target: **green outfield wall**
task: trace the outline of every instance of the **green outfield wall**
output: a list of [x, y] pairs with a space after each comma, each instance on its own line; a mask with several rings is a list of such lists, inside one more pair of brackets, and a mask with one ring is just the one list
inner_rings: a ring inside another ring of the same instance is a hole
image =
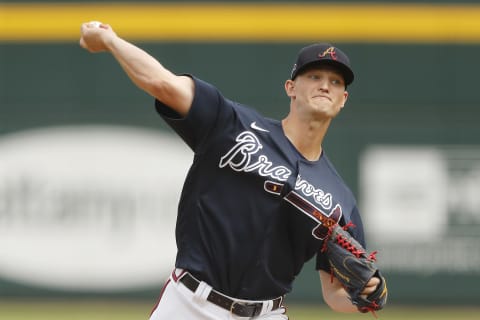
[[[411, 160], [411, 175], [422, 181], [412, 186], [419, 190], [436, 189], [434, 200], [417, 192], [399, 197], [409, 203], [404, 214], [392, 216], [400, 230], [394, 229], [395, 239], [377, 237], [380, 226], [366, 223], [367, 233], [373, 247], [380, 248], [379, 262], [382, 266], [382, 248], [385, 256], [385, 273], [388, 279], [392, 303], [453, 304], [477, 304], [480, 296], [480, 217], [480, 205], [477, 200], [480, 189], [480, 95], [478, 87], [480, 41], [476, 38], [480, 30], [469, 30], [469, 40], [430, 38], [424, 41], [397, 36], [399, 41], [385, 41], [363, 35], [354, 41], [345, 38], [329, 39], [349, 54], [356, 78], [349, 90], [350, 95], [346, 107], [332, 125], [325, 142], [325, 150], [358, 199], [361, 208], [367, 208], [368, 196], [363, 177], [369, 174], [366, 155], [372, 147], [386, 151], [401, 149], [431, 151], [442, 165], [424, 177], [415, 160]], [[137, 128], [167, 135], [171, 132], [155, 113], [152, 98], [136, 89], [109, 54], [90, 54], [79, 47], [77, 39], [69, 35], [63, 40], [51, 40], [47, 29], [44, 39], [12, 39], [0, 41], [0, 297], [93, 296], [133, 297], [150, 299], [159, 293], [161, 281], [115, 287], [63, 287], [43, 280], [26, 270], [21, 276], [17, 274], [12, 247], [22, 251], [22, 239], [30, 230], [43, 230], [43, 224], [32, 216], [55, 206], [51, 203], [38, 205], [42, 200], [31, 195], [36, 190], [46, 190], [58, 182], [25, 183], [43, 176], [33, 172], [35, 164], [15, 169], [25, 156], [11, 157], [23, 144], [22, 139], [35, 130], [89, 126], [109, 126], [128, 129]], [[268, 117], [281, 118], [288, 113], [288, 100], [282, 87], [289, 74], [297, 51], [313, 39], [238, 40], [170, 39], [146, 39], [132, 35], [127, 38], [149, 52], [175, 73], [190, 73], [215, 85], [229, 98], [254, 107]], [[320, 288], [313, 264], [309, 262], [299, 277], [290, 298], [294, 300], [313, 301], [320, 299]], [[66, 197], [64, 217], [74, 200], [82, 199], [107, 211], [104, 206], [123, 205], [116, 194], [98, 198], [85, 191], [82, 198]], [[405, 5], [451, 5], [453, 15], [457, 5], [464, 14], [467, 5], [474, 10], [480, 9], [480, 1], [415, 1]], [[421, 204], [441, 201], [442, 222], [435, 228], [442, 230], [419, 229], [419, 240], [415, 238], [415, 225], [437, 220], [434, 207]], [[19, 1], [1, 1], [0, 18], [5, 4], [19, 4]], [[461, 35], [470, 26], [466, 24], [455, 30]], [[30, 254], [41, 260], [42, 249]], [[47, 143], [34, 150], [50, 151]], [[273, 4], [269, 1], [245, 2], [254, 8], [257, 2]], [[369, 4], [382, 5], [389, 1], [369, 1]], [[414, 267], [410, 268], [401, 263], [410, 259]], [[53, 4], [81, 3], [77, 1], [60, 1]], [[303, 1], [320, 6], [324, 1]], [[33, 263], [31, 259], [20, 259], [21, 263]], [[22, 204], [35, 198], [30, 207]], [[340, 11], [337, 24], [343, 24]], [[302, 17], [292, 17], [291, 24]], [[351, 3], [338, 0], [337, 5]], [[54, 239], [43, 243], [54, 245]], [[58, 267], [52, 259], [52, 270]], [[12, 26], [1, 21], [0, 26]], [[16, 163], [1, 160], [15, 159]], [[202, 1], [188, 1], [197, 5]], [[432, 258], [424, 258], [433, 251]], [[85, 272], [96, 273], [94, 268]]]

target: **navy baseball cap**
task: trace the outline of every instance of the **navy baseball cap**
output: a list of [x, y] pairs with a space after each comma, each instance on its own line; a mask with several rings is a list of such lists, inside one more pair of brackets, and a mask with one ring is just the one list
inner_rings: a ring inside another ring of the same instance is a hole
[[313, 44], [303, 48], [299, 51], [296, 62], [291, 72], [291, 80], [294, 80], [298, 75], [309, 67], [316, 65], [320, 65], [324, 64], [336, 67], [343, 74], [346, 86], [352, 83], [354, 78], [354, 74], [350, 66], [350, 61], [346, 54], [339, 49], [328, 43], [319, 43], [317, 44]]

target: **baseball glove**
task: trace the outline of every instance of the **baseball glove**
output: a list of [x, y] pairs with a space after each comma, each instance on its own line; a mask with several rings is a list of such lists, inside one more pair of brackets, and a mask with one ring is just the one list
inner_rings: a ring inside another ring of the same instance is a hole
[[[327, 237], [325, 238], [322, 251], [326, 252], [331, 269], [332, 277], [335, 276], [345, 288], [353, 304], [357, 306], [358, 310], [363, 313], [367, 312], [371, 312], [375, 314], [375, 311], [382, 309], [387, 300], [387, 291], [386, 282], [375, 264], [376, 259], [375, 252], [367, 254], [365, 250], [346, 230], [354, 224], [349, 223], [343, 228], [336, 223], [330, 225]], [[369, 280], [374, 276], [379, 278], [381, 282], [375, 291], [367, 296], [361, 294]]]

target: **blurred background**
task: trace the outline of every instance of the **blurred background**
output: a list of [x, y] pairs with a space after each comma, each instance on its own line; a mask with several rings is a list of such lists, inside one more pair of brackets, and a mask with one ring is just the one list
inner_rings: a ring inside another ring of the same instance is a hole
[[[149, 52], [175, 73], [191, 73], [217, 86], [229, 98], [254, 107], [268, 117], [280, 119], [288, 113], [288, 101], [283, 88], [299, 48], [314, 42], [332, 42], [349, 55], [356, 76], [346, 108], [334, 122], [325, 141], [326, 152], [357, 197], [364, 219], [369, 249], [378, 251], [378, 261], [389, 282], [390, 306], [453, 306], [464, 308], [477, 306], [480, 295], [480, 101], [478, 86], [480, 46], [480, 1], [331, 1], [208, 1], [95, 1], [2, 1], [0, 5], [0, 319], [15, 319], [1, 310], [27, 310], [24, 303], [49, 300], [138, 302], [152, 307], [174, 263], [175, 249], [174, 234], [175, 212], [183, 179], [193, 156], [155, 113], [153, 99], [134, 87], [110, 54], [90, 54], [78, 45], [80, 23], [96, 19], [111, 24], [118, 34]], [[308, 262], [287, 299], [292, 304], [322, 306], [319, 281], [312, 262]], [[473, 310], [471, 319], [478, 318], [478, 308]], [[140, 319], [149, 317], [147, 309]]]

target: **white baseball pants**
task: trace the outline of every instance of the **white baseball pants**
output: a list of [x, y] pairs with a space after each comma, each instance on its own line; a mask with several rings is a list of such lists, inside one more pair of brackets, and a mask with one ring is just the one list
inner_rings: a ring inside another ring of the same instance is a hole
[[[249, 319], [262, 320], [289, 320], [288, 316], [285, 314], [286, 310], [284, 306], [272, 311], [271, 308], [272, 304], [268, 301], [263, 302], [263, 307], [261, 312], [258, 316], [251, 318], [240, 317], [206, 300], [208, 295], [213, 288], [204, 282], [201, 283], [195, 292], [191, 291], [178, 281], [183, 271], [180, 269], [176, 269], [169, 278], [163, 288], [158, 302], [151, 314], [150, 320], [245, 320]], [[241, 302], [243, 300], [232, 299]], [[257, 301], [247, 301], [251, 303]]]

